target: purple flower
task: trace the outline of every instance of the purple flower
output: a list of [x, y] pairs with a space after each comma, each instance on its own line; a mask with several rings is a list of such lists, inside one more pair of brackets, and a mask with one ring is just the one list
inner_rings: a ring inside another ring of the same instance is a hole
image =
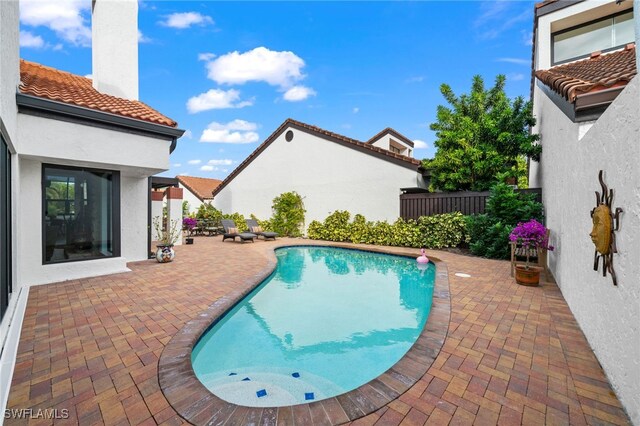
[[553, 250], [553, 247], [548, 245], [547, 228], [536, 220], [534, 219], [523, 223], [521, 222], [514, 228], [509, 237], [510, 241], [515, 242], [527, 248], [544, 248], [549, 250]]
[[183, 220], [183, 227], [189, 230], [191, 230], [197, 226], [197, 221], [195, 218], [185, 217]]

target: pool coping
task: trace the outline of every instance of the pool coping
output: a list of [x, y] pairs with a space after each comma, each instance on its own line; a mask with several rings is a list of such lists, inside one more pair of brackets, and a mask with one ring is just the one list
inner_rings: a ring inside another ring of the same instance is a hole
[[241, 286], [217, 300], [178, 331], [166, 345], [160, 357], [158, 365], [158, 375], [160, 387], [168, 402], [179, 415], [192, 424], [246, 424], [250, 423], [273, 424], [283, 420], [288, 423], [334, 425], [356, 420], [378, 410], [399, 397], [421, 379], [430, 367], [441, 350], [447, 335], [451, 312], [448, 272], [446, 263], [436, 258], [429, 258], [436, 266], [436, 273], [431, 310], [421, 334], [406, 354], [383, 374], [356, 389], [331, 398], [293, 406], [271, 407], [246, 407], [227, 402], [212, 393], [197, 379], [191, 364], [192, 349], [206, 330], [252, 291], [276, 269], [275, 249], [290, 246], [310, 246], [343, 248], [408, 257], [410, 255], [392, 251], [387, 248], [335, 243], [328, 244], [315, 244], [311, 241], [306, 240], [298, 244], [289, 243], [273, 246], [274, 251], [266, 266], [248, 279]]

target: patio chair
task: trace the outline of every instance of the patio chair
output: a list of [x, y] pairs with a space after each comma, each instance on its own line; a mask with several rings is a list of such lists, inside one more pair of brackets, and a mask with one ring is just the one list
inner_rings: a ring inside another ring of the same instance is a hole
[[254, 243], [254, 238], [257, 238], [257, 234], [245, 232], [240, 234], [236, 225], [234, 221], [226, 219], [222, 221], [222, 225], [224, 229], [223, 238], [223, 243], [227, 239], [232, 239], [235, 241], [235, 237], [239, 237], [243, 243], [249, 240]]
[[275, 240], [279, 234], [275, 232], [267, 231], [263, 231], [256, 219], [246, 219], [245, 221], [248, 227], [249, 231], [259, 236], [263, 236], [264, 240], [271, 239]]

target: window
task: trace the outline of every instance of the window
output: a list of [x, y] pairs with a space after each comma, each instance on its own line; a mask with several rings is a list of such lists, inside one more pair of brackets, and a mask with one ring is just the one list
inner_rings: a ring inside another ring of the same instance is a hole
[[612, 50], [635, 41], [635, 37], [633, 17], [633, 11], [629, 11], [575, 27], [553, 34], [553, 63], [556, 64], [573, 60], [590, 55], [592, 52]]
[[10, 153], [4, 139], [0, 138], [0, 320], [4, 315], [8, 306], [9, 296], [12, 292], [11, 227], [11, 170]]
[[43, 263], [45, 264], [120, 256], [120, 239], [119, 220], [120, 216], [119, 199], [119, 172], [51, 165], [43, 165]]
[[390, 151], [396, 153], [401, 154], [402, 151], [398, 148], [392, 145], [390, 145], [389, 148]]

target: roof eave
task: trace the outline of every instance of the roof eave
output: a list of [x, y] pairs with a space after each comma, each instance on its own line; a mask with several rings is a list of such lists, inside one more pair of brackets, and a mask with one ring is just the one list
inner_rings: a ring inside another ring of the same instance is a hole
[[[393, 163], [409, 169], [417, 171], [421, 164], [413, 164], [407, 160], [414, 160], [408, 156], [406, 160], [399, 158], [391, 157], [373, 150], [366, 149], [362, 150], [358, 148], [353, 144], [321, 132], [316, 131], [305, 126], [304, 124], [289, 118], [282, 123], [262, 144], [258, 146], [254, 152], [237, 167], [232, 171], [212, 193], [213, 198], [225, 187], [245, 168], [288, 128], [293, 128], [314, 135], [323, 139], [337, 143], [341, 145], [358, 151]], [[368, 145], [365, 143], [353, 140], [363, 145]]]
[[135, 130], [159, 136], [168, 137], [172, 140], [170, 151], [171, 153], [175, 148], [177, 143], [177, 139], [183, 135], [186, 130], [119, 115], [75, 105], [17, 92], [16, 95], [16, 102], [18, 107], [63, 115], [68, 117], [91, 121], [110, 125], [122, 128]]
[[592, 92], [577, 96], [575, 100], [571, 102], [567, 99], [556, 92], [540, 80], [538, 80], [538, 86], [547, 96], [572, 122], [576, 123], [597, 120], [607, 108], [621, 92], [625, 86], [620, 86], [613, 88]]

